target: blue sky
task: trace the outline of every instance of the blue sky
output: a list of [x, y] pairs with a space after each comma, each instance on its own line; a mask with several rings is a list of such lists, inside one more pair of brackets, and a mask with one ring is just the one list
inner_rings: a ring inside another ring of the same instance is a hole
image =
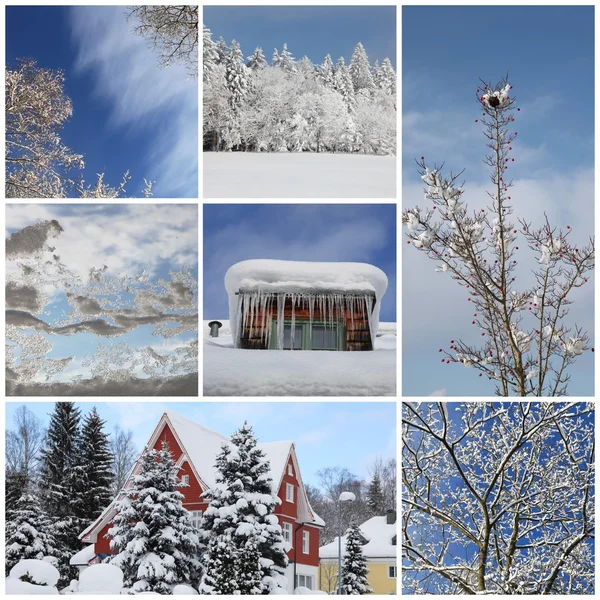
[[365, 262], [381, 268], [388, 277], [388, 289], [383, 298], [380, 316], [381, 321], [396, 321], [396, 206], [389, 204], [286, 204], [249, 205], [235, 204], [205, 204], [203, 216], [204, 239], [203, 254], [203, 293], [204, 319], [228, 319], [228, 302], [224, 284], [224, 275], [229, 267], [242, 260], [266, 258], [273, 259], [336, 262]]
[[[376, 457], [392, 458], [396, 456], [396, 406], [394, 402], [361, 402], [357, 403], [339, 402], [316, 403], [312, 402], [277, 403], [193, 402], [144, 402], [78, 402], [84, 415], [95, 405], [101, 417], [107, 421], [107, 431], [113, 431], [115, 425], [134, 432], [135, 443], [140, 450], [147, 441], [165, 409], [172, 410], [205, 426], [228, 436], [246, 420], [252, 424], [260, 442], [290, 440], [295, 442], [304, 483], [318, 484], [316, 472], [325, 467], [345, 467], [358, 476], [368, 476], [368, 467]], [[26, 406], [47, 424], [54, 405], [48, 402], [28, 402]], [[6, 428], [12, 428], [14, 412], [22, 403], [6, 402]]]
[[144, 186], [144, 177], [155, 182], [154, 197], [197, 197], [198, 159], [197, 127], [198, 109], [198, 82], [188, 78], [184, 66], [175, 65], [165, 69], [158, 65], [157, 56], [144, 39], [131, 33], [132, 23], [126, 23], [124, 6], [103, 7], [93, 6], [15, 6], [6, 8], [6, 64], [13, 67], [17, 58], [35, 58], [40, 67], [64, 70], [66, 77], [65, 92], [73, 101], [73, 115], [62, 132], [63, 141], [76, 152], [84, 154], [86, 165], [84, 176], [87, 183], [94, 183], [96, 173], [106, 172], [105, 182], [116, 186], [128, 168], [132, 178], [127, 188], [128, 196], [139, 196]]
[[[545, 212], [553, 225], [572, 227], [572, 241], [583, 245], [594, 232], [594, 7], [558, 6], [407, 6], [402, 12], [403, 42], [403, 207], [424, 206], [422, 186], [414, 160], [424, 155], [429, 165], [445, 163], [445, 172], [465, 170], [465, 201], [475, 209], [486, 207], [489, 171], [482, 161], [486, 148], [480, 123], [473, 122], [482, 116], [476, 104], [476, 91], [480, 77], [494, 83], [508, 72], [520, 112], [515, 113], [517, 137], [513, 154], [516, 161], [509, 172], [516, 183], [512, 191], [515, 215], [539, 225]], [[435, 263], [403, 246], [403, 393], [407, 395], [493, 395], [493, 387], [474, 370], [441, 363], [437, 350], [457, 337], [474, 344], [470, 327], [472, 313], [460, 288], [442, 274], [434, 273]], [[576, 322], [592, 334], [594, 329], [593, 281], [576, 292], [570, 323]], [[593, 354], [585, 353], [571, 370], [570, 395], [593, 395]], [[531, 264], [522, 259], [522, 269], [516, 275], [526, 288], [531, 284]]]
[[[6, 236], [40, 221], [57, 220], [63, 230], [56, 238], [46, 240], [51, 249], [35, 254], [9, 256], [6, 263], [7, 279], [19, 285], [34, 287], [42, 300], [39, 308], [30, 312], [54, 327], [62, 320], [69, 324], [90, 320], [90, 314], [77, 312], [73, 301], [67, 301], [67, 293], [96, 299], [104, 310], [99, 317], [111, 323], [122, 313], [135, 318], [162, 313], [176, 315], [197, 315], [197, 205], [40, 205], [6, 205]], [[177, 348], [184, 347], [197, 337], [195, 325], [174, 335], [165, 335], [153, 330], [153, 325], [142, 324], [126, 330], [122, 335], [107, 337], [90, 332], [81, 332], [70, 335], [51, 335], [42, 331], [38, 332], [52, 348], [37, 358], [49, 359], [74, 358], [65, 370], [57, 374], [53, 380], [67, 382], [80, 375], [89, 377], [95, 364], [86, 365], [85, 361], [102, 345], [109, 350], [126, 343], [133, 352], [132, 361], [146, 348], [150, 347], [161, 356], [173, 357], [174, 365], [184, 365], [177, 357]], [[168, 294], [171, 284], [187, 269], [190, 273], [180, 282], [193, 293], [192, 303], [174, 302], [169, 309], [165, 306], [149, 308], [146, 298]], [[95, 284], [90, 275], [92, 269], [101, 270], [106, 266], [102, 283]], [[149, 376], [121, 358], [120, 368], [132, 367], [130, 372], [142, 377]], [[21, 268], [22, 263], [32, 270], [26, 278]], [[197, 370], [197, 361], [182, 371]], [[178, 370], [170, 368], [162, 375], [175, 374]], [[172, 323], [164, 321], [165, 327], [172, 327]], [[10, 306], [22, 310], [21, 306]]]
[[257, 46], [262, 47], [266, 58], [270, 61], [275, 47], [280, 50], [285, 42], [295, 59], [299, 59], [306, 55], [315, 63], [321, 63], [328, 52], [335, 63], [341, 55], [348, 62], [357, 43], [362, 42], [372, 65], [376, 59], [380, 62], [387, 56], [396, 66], [396, 8], [392, 6], [203, 6], [203, 22], [212, 32], [215, 42], [221, 35], [228, 44], [234, 39], [238, 40], [245, 56], [249, 56]]

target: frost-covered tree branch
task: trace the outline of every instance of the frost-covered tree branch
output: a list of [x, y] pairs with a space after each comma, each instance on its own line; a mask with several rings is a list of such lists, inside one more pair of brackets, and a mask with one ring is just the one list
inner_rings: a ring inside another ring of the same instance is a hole
[[403, 586], [406, 593], [463, 594], [591, 594], [594, 589], [594, 409], [592, 403], [538, 402], [524, 403], [508, 402], [432, 403], [424, 402], [403, 404], [403, 440], [402, 463], [403, 491]]
[[[569, 326], [566, 318], [572, 303], [572, 292], [587, 283], [594, 266], [594, 239], [582, 246], [573, 243], [571, 226], [561, 229], [551, 224], [546, 217], [542, 225], [537, 227], [521, 218], [514, 220], [510, 189], [514, 186], [507, 171], [515, 160], [511, 154], [518, 135], [513, 129], [515, 100], [510, 94], [511, 87], [505, 78], [495, 86], [483, 82], [478, 90], [477, 101], [482, 111], [481, 123], [488, 150], [483, 162], [491, 168], [488, 208], [475, 211], [469, 209], [462, 197], [464, 190], [460, 178], [462, 173], [442, 175], [442, 165], [429, 168], [423, 156], [417, 162], [425, 188], [425, 197], [432, 207], [407, 209], [402, 213], [407, 232], [407, 243], [438, 263], [436, 270], [449, 275], [467, 291], [467, 300], [473, 307], [472, 325], [476, 327], [482, 343], [478, 344], [456, 339], [452, 341], [448, 350], [440, 349], [443, 361], [475, 368], [496, 384], [496, 395], [563, 396], [567, 394], [569, 378], [568, 369], [582, 353], [589, 349], [589, 338], [579, 325]], [[532, 280], [523, 284], [516, 283], [516, 272], [519, 259], [527, 247], [535, 259]]]
[[[60, 132], [73, 113], [72, 103], [64, 91], [65, 78], [63, 71], [40, 68], [33, 59], [22, 59], [14, 69], [6, 68], [5, 112], [6, 116], [5, 131], [5, 190], [7, 198], [116, 198], [125, 196], [125, 185], [130, 178], [128, 170], [117, 188], [104, 183], [104, 173], [98, 174], [94, 186], [86, 186], [81, 178], [75, 179], [71, 173], [84, 169], [83, 155], [75, 153], [61, 141]], [[145, 180], [143, 197], [152, 196], [152, 182]]]
[[131, 6], [128, 10], [128, 18], [135, 22], [134, 31], [150, 41], [154, 49], [158, 52], [161, 65], [167, 67], [175, 63], [181, 63], [185, 65], [191, 77], [197, 77], [198, 73], [198, 5], [148, 5], [146, 6]]

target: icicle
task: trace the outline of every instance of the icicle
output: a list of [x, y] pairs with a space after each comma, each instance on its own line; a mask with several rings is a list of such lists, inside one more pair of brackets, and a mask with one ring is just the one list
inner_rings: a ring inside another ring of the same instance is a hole
[[293, 292], [290, 296], [291, 298], [292, 311], [291, 318], [291, 331], [290, 333], [291, 347], [292, 352], [294, 348], [295, 332], [295, 308], [296, 296]]

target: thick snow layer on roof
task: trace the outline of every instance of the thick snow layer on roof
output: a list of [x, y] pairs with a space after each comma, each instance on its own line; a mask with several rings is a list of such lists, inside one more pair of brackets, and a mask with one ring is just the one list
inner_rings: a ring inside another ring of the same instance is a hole
[[85, 547], [81, 550], [72, 556], [69, 562], [72, 566], [81, 565], [88, 565], [90, 561], [96, 556], [93, 543]]
[[[363, 555], [368, 558], [396, 558], [396, 546], [392, 544], [392, 538], [397, 535], [396, 524], [387, 524], [387, 518], [384, 516], [378, 516], [370, 519], [360, 526], [360, 530], [363, 537], [367, 540], [366, 544], [362, 546]], [[319, 557], [322, 559], [337, 559], [338, 555], [338, 538], [336, 537], [334, 541], [319, 548]], [[342, 557], [345, 553], [346, 541], [346, 536], [342, 536]]]
[[240, 292], [249, 292], [258, 293], [262, 295], [276, 293], [317, 295], [322, 294], [375, 294], [375, 303], [369, 320], [373, 336], [377, 333], [381, 300], [388, 286], [388, 278], [382, 270], [366, 263], [289, 261], [265, 259], [254, 259], [240, 262], [229, 268], [225, 275], [225, 285], [229, 300], [229, 314], [232, 332], [238, 332], [240, 313]]
[[233, 339], [224, 326], [220, 331], [218, 338], [205, 337], [203, 357], [203, 392], [207, 396], [396, 396], [396, 336], [391, 334], [375, 338], [375, 352], [350, 352], [255, 350], [237, 349], [233, 347]]

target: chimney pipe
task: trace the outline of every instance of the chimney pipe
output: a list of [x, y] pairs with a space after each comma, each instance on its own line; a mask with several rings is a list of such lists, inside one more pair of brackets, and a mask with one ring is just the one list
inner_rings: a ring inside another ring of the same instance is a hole
[[386, 512], [386, 524], [391, 525], [395, 524], [396, 522], [396, 510], [390, 509], [389, 508]]
[[210, 321], [208, 325], [210, 329], [210, 336], [213, 337], [218, 337], [219, 333], [218, 333], [220, 328], [222, 327], [222, 323], [218, 321]]

